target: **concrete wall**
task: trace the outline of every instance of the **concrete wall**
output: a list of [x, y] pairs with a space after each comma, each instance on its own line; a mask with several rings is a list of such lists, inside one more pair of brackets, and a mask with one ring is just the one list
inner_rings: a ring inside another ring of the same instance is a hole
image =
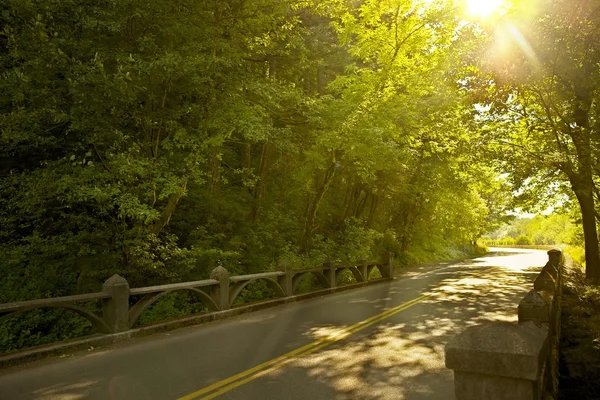
[[561, 299], [562, 293], [561, 285], [564, 262], [563, 253], [559, 250], [550, 250], [548, 262], [534, 281], [534, 287], [521, 301], [518, 306], [519, 323], [515, 324], [504, 322], [491, 323], [470, 327], [450, 340], [446, 347], [446, 367], [454, 370], [456, 400], [542, 400], [556, 399], [558, 391], [558, 349], [560, 334]]

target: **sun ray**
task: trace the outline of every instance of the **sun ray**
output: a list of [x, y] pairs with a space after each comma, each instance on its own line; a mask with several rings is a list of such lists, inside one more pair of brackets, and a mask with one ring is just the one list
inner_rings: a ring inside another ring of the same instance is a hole
[[513, 25], [509, 25], [508, 30], [515, 41], [529, 60], [537, 64], [537, 57], [533, 49], [527, 40], [519, 30]]

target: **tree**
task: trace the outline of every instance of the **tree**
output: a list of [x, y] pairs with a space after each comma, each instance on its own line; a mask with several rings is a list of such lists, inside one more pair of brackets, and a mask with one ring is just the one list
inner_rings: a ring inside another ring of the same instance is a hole
[[464, 26], [452, 2], [407, 0], [327, 1], [247, 0], [137, 2], [132, 0], [68, 1], [8, 0], [0, 13], [0, 122], [0, 239], [1, 265], [0, 302], [94, 291], [113, 273], [124, 275], [133, 286], [202, 279], [219, 264], [235, 273], [270, 270], [284, 259], [311, 266], [327, 259], [374, 258], [392, 250], [405, 260], [448, 255], [476, 239], [501, 212], [491, 187], [499, 187], [495, 168], [483, 168], [471, 143], [479, 138], [468, 122], [467, 93], [460, 82], [466, 52], [475, 45], [476, 35]]
[[600, 284], [600, 256], [596, 224], [598, 214], [595, 205], [599, 193], [594, 181], [598, 162], [600, 71], [597, 66], [600, 61], [600, 14], [598, 1], [578, 1], [552, 0], [534, 13], [528, 12], [528, 2], [524, 2], [497, 24], [495, 30], [496, 39], [482, 68], [492, 74], [492, 80], [483, 77], [479, 83], [487, 87], [480, 92], [479, 101], [488, 105], [479, 109], [479, 122], [484, 128], [484, 137], [502, 156], [502, 162], [507, 171], [511, 172], [515, 182], [531, 189], [539, 188], [543, 191], [555, 191], [558, 187], [551, 182], [558, 180], [567, 181], [580, 207], [585, 240], [586, 274], [591, 281]]

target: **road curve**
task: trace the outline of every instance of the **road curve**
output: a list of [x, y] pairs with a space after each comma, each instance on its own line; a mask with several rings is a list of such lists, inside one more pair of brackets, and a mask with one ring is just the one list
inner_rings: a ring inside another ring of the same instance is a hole
[[492, 253], [482, 257], [457, 263], [441, 263], [407, 271], [394, 281], [278, 307], [220, 321], [135, 340], [105, 348], [0, 371], [0, 400], [148, 399], [213, 398], [232, 400], [263, 399], [296, 399], [300, 400], [345, 399], [449, 400], [453, 398], [452, 372], [444, 368], [443, 349], [449, 338], [467, 326], [491, 320], [515, 321], [518, 301], [528, 290], [538, 270], [548, 259], [545, 251], [519, 249], [491, 249]]

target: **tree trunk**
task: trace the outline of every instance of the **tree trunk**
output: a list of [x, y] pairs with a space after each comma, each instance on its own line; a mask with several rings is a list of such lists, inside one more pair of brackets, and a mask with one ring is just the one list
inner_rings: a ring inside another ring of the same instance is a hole
[[358, 201], [361, 196], [363, 188], [363, 184], [359, 183], [354, 183], [352, 187], [349, 198], [344, 207], [344, 211], [340, 225], [343, 226], [344, 222], [351, 216], [354, 216]]
[[211, 150], [210, 163], [211, 161], [211, 170], [210, 193], [212, 194], [218, 192], [220, 186], [221, 174], [221, 156], [220, 147], [214, 146]]
[[251, 164], [251, 156], [252, 146], [250, 142], [248, 142], [243, 144], [242, 161], [242, 165], [243, 169], [242, 176], [244, 180], [248, 179], [250, 175], [252, 165]]
[[317, 190], [316, 194], [307, 210], [305, 226], [302, 237], [300, 241], [300, 251], [303, 252], [307, 250], [310, 238], [314, 229], [317, 211], [321, 201], [335, 175], [336, 164], [335, 160], [326, 171], [323, 179]]
[[592, 187], [584, 182], [580, 181], [573, 184], [573, 189], [578, 200], [582, 215], [582, 222], [584, 234], [586, 267], [586, 276], [593, 284], [600, 284], [600, 254], [596, 223], [596, 213], [594, 203], [593, 191]]
[[361, 196], [359, 201], [358, 201], [354, 211], [354, 217], [356, 218], [360, 218], [360, 217], [363, 213], [365, 207], [369, 200], [371, 196], [371, 192], [369, 191], [365, 191], [364, 196]]
[[261, 155], [257, 172], [258, 179], [255, 187], [253, 193], [253, 203], [250, 217], [251, 221], [255, 221], [258, 215], [259, 210], [266, 190], [266, 186], [267, 174], [270, 162], [271, 148], [268, 141], [266, 141], [263, 143]]
[[569, 175], [572, 186], [581, 208], [584, 234], [586, 267], [586, 278], [594, 284], [600, 284], [600, 254], [596, 223], [596, 214], [594, 204], [594, 198], [593, 163], [591, 143], [592, 133], [589, 126], [591, 98], [589, 89], [578, 84], [575, 88], [575, 99], [573, 116], [577, 127], [569, 132], [577, 152], [577, 172]]
[[372, 229], [374, 224], [376, 213], [379, 203], [379, 196], [377, 195], [372, 193], [368, 219], [367, 220], [367, 228]]
[[347, 212], [349, 205], [352, 200], [352, 196], [354, 191], [354, 184], [349, 181], [346, 185], [345, 195], [343, 205], [340, 212], [338, 224], [342, 226], [344, 221], [346, 218]]
[[151, 227], [151, 232], [157, 235], [161, 232], [164, 227], [168, 224], [176, 208], [177, 204], [181, 198], [185, 195], [186, 190], [186, 186], [185, 182], [178, 193], [172, 194], [169, 198], [161, 216], [157, 222]]

